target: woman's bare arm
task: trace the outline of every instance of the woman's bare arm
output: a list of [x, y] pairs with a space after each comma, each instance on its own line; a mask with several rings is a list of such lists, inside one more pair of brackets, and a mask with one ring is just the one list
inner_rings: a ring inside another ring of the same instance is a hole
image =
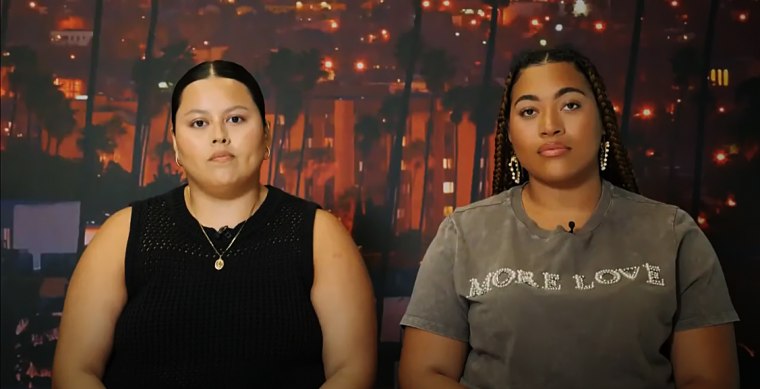
[[463, 370], [467, 353], [467, 344], [461, 341], [453, 339], [415, 328], [407, 327], [404, 333], [399, 375], [402, 389], [422, 389], [429, 388], [452, 389], [462, 389], [465, 387], [458, 382]]
[[371, 283], [365, 266], [356, 246], [342, 224], [327, 211], [318, 210], [315, 218], [314, 237], [314, 266], [315, 272], [311, 298], [321, 326], [323, 335], [323, 361], [327, 380], [322, 389], [334, 388], [357, 389], [373, 387], [377, 359], [376, 344], [377, 336], [375, 307]]
[[711, 388], [732, 389], [739, 388], [738, 360], [734, 336], [733, 324], [724, 324], [719, 325], [674, 332], [671, 356], [674, 373], [676, 388], [681, 389], [704, 389]]
[[131, 219], [131, 207], [116, 213], [106, 221], [91, 242], [78, 262], [67, 291], [53, 366], [53, 387], [57, 389], [104, 388], [101, 379], [111, 351], [114, 329], [127, 297], [124, 273], [125, 254]]

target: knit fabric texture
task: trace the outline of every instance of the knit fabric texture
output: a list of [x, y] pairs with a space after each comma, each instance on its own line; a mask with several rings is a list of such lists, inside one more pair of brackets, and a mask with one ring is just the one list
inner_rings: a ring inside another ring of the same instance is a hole
[[313, 229], [317, 205], [290, 195], [274, 187], [269, 187], [268, 195], [246, 224], [220, 231], [205, 229], [219, 252], [223, 252], [236, 233], [241, 233], [230, 249], [223, 255], [224, 267], [218, 271], [213, 266], [218, 257], [185, 204], [182, 186], [162, 195], [134, 203], [126, 253], [125, 272], [128, 300], [116, 324], [111, 355], [102, 381], [109, 389], [147, 387], [176, 388], [252, 388], [257, 387], [318, 388], [325, 380], [322, 358], [322, 333], [310, 296], [313, 279]]

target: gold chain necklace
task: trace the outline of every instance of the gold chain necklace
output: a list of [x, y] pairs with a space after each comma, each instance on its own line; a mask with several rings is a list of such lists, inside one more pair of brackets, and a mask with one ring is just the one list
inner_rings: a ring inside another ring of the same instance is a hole
[[[225, 263], [223, 257], [228, 251], [232, 246], [236, 240], [255, 211], [256, 207], [260, 200], [261, 196], [253, 205], [250, 212], [249, 217], [245, 220], [240, 228], [223, 252], [219, 252], [206, 232], [205, 229], [198, 219], [197, 220], [203, 234], [206, 238], [208, 242], [218, 257], [214, 263], [214, 268], [218, 271], [223, 269]], [[189, 195], [190, 189], [188, 185], [188, 197]]]

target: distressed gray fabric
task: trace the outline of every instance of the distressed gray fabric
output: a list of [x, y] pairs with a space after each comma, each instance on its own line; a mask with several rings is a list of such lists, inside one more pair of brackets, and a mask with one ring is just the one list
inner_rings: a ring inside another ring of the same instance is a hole
[[672, 369], [668, 358], [669, 338], [676, 331], [737, 321], [738, 317], [730, 300], [722, 271], [716, 255], [708, 240], [690, 216], [676, 207], [653, 201], [604, 182], [601, 197], [596, 210], [584, 227], [572, 234], [559, 227], [553, 231], [541, 230], [526, 214], [521, 201], [521, 186], [457, 210], [442, 223], [422, 262], [410, 303], [401, 324], [466, 342], [471, 346], [460, 383], [472, 388], [673, 388]]

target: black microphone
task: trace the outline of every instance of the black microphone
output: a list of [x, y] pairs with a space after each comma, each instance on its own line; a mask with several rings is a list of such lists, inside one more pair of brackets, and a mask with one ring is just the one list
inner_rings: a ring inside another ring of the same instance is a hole
[[575, 223], [574, 221], [569, 221], [568, 225], [569, 227], [569, 231], [570, 233], [574, 233]]

